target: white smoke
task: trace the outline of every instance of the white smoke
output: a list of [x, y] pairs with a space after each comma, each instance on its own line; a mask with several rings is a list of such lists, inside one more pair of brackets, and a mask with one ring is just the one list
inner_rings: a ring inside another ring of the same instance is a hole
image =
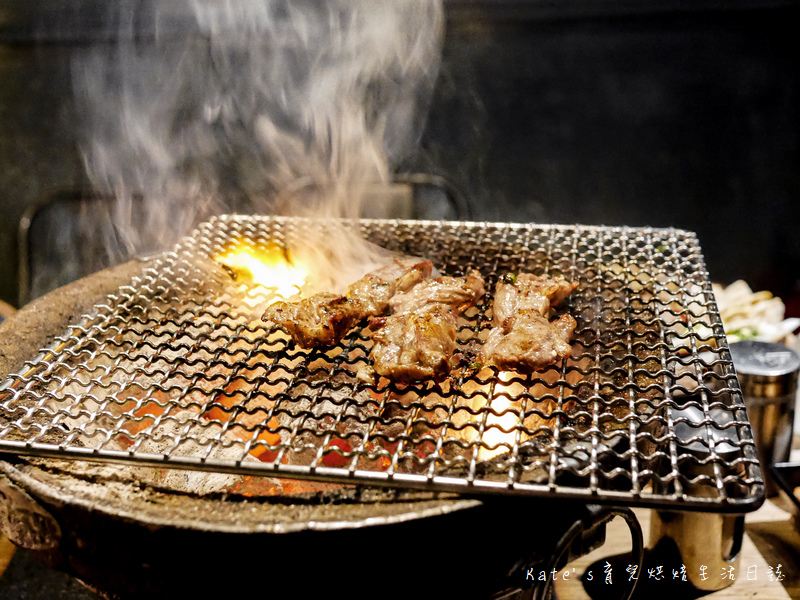
[[109, 208], [123, 253], [144, 253], [167, 247], [209, 214], [224, 212], [274, 213], [324, 217], [358, 217], [362, 189], [371, 183], [388, 181], [393, 168], [413, 150], [421, 134], [428, 103], [439, 66], [443, 14], [440, 0], [189, 0], [183, 5], [165, 1], [171, 20], [182, 5], [193, 22], [184, 36], [138, 40], [134, 37], [81, 53], [74, 65], [74, 86], [85, 133], [83, 148], [88, 175], [97, 190], [116, 199]]

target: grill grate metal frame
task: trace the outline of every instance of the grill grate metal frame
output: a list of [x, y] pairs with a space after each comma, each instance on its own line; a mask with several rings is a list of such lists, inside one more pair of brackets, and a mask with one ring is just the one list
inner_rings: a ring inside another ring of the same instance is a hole
[[[463, 359], [448, 380], [404, 386], [382, 380], [369, 385], [354, 376], [367, 363], [369, 333], [355, 328], [334, 348], [307, 350], [297, 347], [282, 330], [259, 320], [266, 298], [264, 289], [236, 280], [212, 258], [234, 244], [287, 248], [324, 222], [292, 218], [230, 215], [212, 218], [169, 252], [151, 259], [138, 275], [0, 385], [0, 452], [185, 469], [451, 491], [574, 498], [599, 503], [742, 513], [759, 507], [765, 496], [753, 438], [698, 241], [693, 233], [675, 229], [451, 222], [362, 220], [355, 223], [366, 239], [391, 250], [430, 258], [443, 274], [459, 275], [475, 267], [486, 279], [487, 296], [461, 318], [457, 341]], [[500, 373], [472, 362], [491, 325], [492, 293], [500, 275], [522, 271], [566, 276], [580, 285], [560, 307], [578, 320], [570, 358], [534, 374]]]

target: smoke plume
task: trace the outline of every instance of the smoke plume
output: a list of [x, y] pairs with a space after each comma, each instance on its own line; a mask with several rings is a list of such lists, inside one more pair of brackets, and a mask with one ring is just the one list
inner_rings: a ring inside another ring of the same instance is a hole
[[[165, 248], [211, 214], [230, 212], [352, 218], [360, 216], [362, 191], [369, 184], [388, 181], [394, 167], [414, 149], [422, 131], [428, 102], [439, 67], [442, 21], [441, 0], [331, 0], [186, 0], [184, 5], [175, 0], [157, 4], [153, 17], [154, 36], [121, 35], [114, 43], [87, 49], [74, 62], [74, 87], [83, 122], [83, 152], [90, 181], [99, 192], [113, 198], [107, 209], [114, 225], [112, 251], [121, 255], [142, 254]], [[182, 12], [188, 17], [185, 35], [158, 36], [158, 21]], [[336, 253], [337, 243], [327, 240], [321, 254]], [[361, 255], [350, 246], [347, 255]], [[333, 263], [351, 260], [340, 255]]]

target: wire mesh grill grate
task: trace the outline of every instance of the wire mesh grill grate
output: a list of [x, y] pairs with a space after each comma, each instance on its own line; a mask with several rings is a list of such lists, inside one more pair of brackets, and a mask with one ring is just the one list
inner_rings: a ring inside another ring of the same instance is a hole
[[[750, 428], [696, 236], [681, 230], [509, 224], [364, 220], [358, 223], [365, 238], [392, 250], [428, 258], [446, 275], [460, 275], [473, 267], [485, 276], [487, 296], [461, 318], [457, 339], [462, 360], [447, 380], [407, 385], [361, 381], [354, 375], [369, 360], [369, 333], [355, 328], [335, 347], [304, 351], [281, 330], [259, 320], [266, 298], [264, 288], [233, 279], [214, 257], [236, 242], [259, 248], [286, 247], [320, 222], [272, 217], [222, 216], [205, 223], [172, 250], [151, 260], [129, 286], [124, 286], [0, 386], [0, 451], [19, 454], [133, 463], [154, 466], [455, 491], [586, 498], [594, 502], [740, 512], [757, 508], [763, 498], [763, 487]], [[502, 274], [523, 271], [562, 276], [579, 282], [577, 290], [558, 308], [578, 320], [570, 358], [528, 376], [475, 365], [473, 361], [491, 326], [492, 289]]]

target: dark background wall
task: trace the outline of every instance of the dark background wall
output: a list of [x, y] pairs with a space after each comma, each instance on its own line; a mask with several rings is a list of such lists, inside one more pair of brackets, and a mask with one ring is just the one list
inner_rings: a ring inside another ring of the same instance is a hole
[[792, 4], [754, 7], [728, 3], [729, 11], [696, 4], [691, 11], [670, 3], [615, 4], [599, 2], [590, 15], [579, 3], [562, 5], [559, 12], [525, 3], [506, 3], [515, 10], [499, 11], [496, 3], [481, 3], [481, 9], [453, 11], [445, 52], [445, 60], [418, 168], [439, 169], [470, 193], [478, 219], [687, 228], [698, 233], [712, 279], [729, 284], [736, 277], [783, 295], [795, 313], [800, 273], [800, 113], [798, 7]]
[[[745, 3], [619, 2], [508, 1], [447, 1], [447, 27], [443, 65], [420, 150], [403, 169], [444, 175], [464, 193], [473, 219], [486, 220], [680, 227], [698, 232], [712, 279], [725, 283], [740, 278], [784, 297], [793, 315], [800, 315], [800, 242], [795, 230], [800, 224], [800, 98], [797, 25], [800, 11], [796, 2]], [[87, 188], [76, 144], [69, 69], [71, 53], [87, 44], [110, 43], [120, 28], [106, 4], [82, 0], [44, 2], [7, 0], [0, 14], [0, 298], [18, 304], [16, 233], [21, 214], [32, 205], [62, 193]], [[127, 0], [112, 4], [131, 15], [131, 31], [146, 38], [150, 2]], [[180, 10], [169, 26], [181, 33]]]

